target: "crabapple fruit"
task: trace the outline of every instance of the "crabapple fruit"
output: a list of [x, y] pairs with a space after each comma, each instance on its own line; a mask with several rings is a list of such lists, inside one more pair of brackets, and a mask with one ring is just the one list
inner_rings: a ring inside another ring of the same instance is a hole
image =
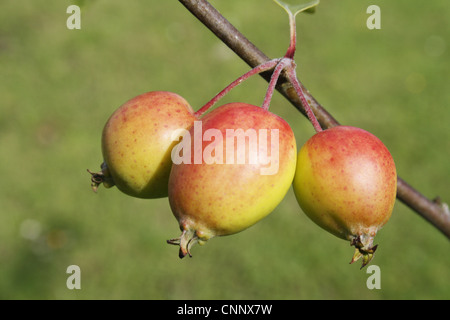
[[[282, 200], [292, 184], [296, 163], [296, 143], [293, 131], [287, 122], [280, 117], [260, 107], [244, 103], [230, 103], [219, 107], [202, 117], [201, 122], [196, 122], [189, 131], [190, 139], [185, 135], [181, 143], [172, 149], [176, 153], [190, 154], [182, 163], [173, 164], [169, 180], [169, 200], [172, 211], [179, 223], [182, 233], [179, 238], [167, 241], [171, 244], [180, 245], [180, 258], [190, 253], [190, 249], [194, 243], [203, 243], [213, 237], [233, 234], [250, 227], [273, 211]], [[197, 127], [201, 123], [201, 130]]]
[[315, 134], [303, 145], [298, 154], [296, 172], [293, 183], [294, 192], [299, 204], [306, 215], [317, 224], [324, 229], [338, 237], [350, 241], [356, 248], [352, 263], [363, 256], [363, 267], [372, 259], [376, 246], [373, 246], [373, 240], [377, 232], [389, 220], [395, 203], [397, 187], [397, 179], [396, 168], [392, 157], [385, 145], [374, 135], [362, 129], [346, 126], [336, 126]]
[[114, 185], [125, 194], [139, 198], [159, 198], [168, 196], [168, 180], [172, 163], [171, 158], [171, 150], [176, 143], [172, 139], [172, 132], [181, 128], [188, 129], [196, 119], [192, 108], [185, 99], [175, 93], [164, 91], [155, 91], [142, 94], [128, 101], [118, 108], [109, 118], [103, 130], [102, 137], [102, 152], [104, 161], [102, 165], [102, 173], [92, 174], [92, 185], [94, 189], [102, 183], [107, 187]]

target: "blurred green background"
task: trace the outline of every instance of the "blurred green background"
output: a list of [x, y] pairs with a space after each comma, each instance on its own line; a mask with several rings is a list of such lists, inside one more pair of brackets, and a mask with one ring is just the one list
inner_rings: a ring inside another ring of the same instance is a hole
[[[100, 137], [102, 128], [110, 114], [125, 101], [146, 91], [167, 90], [183, 95], [196, 110], [249, 68], [186, 10], [178, 1], [137, 0], [133, 1], [107, 0], [84, 1], [81, 14], [81, 30], [70, 30], [66, 27], [67, 7], [80, 1], [3, 0], [0, 8], [0, 299], [450, 299], [450, 241], [417, 214], [397, 201], [391, 220], [375, 238], [380, 247], [372, 263], [381, 269], [381, 289], [369, 290], [365, 283], [370, 275], [359, 264], [348, 265], [354, 250], [347, 243], [321, 230], [301, 212], [291, 190], [273, 213], [254, 226], [236, 235], [212, 239], [205, 246], [192, 248], [193, 257], [179, 260], [177, 247], [167, 245], [165, 240], [179, 236], [178, 225], [170, 210], [167, 199], [143, 200], [127, 197], [114, 188], [92, 193], [87, 169], [98, 170], [101, 162]], [[450, 201], [449, 129], [450, 7], [447, 0], [375, 0], [323, 0], [314, 15], [298, 15], [298, 49], [296, 57], [299, 78], [318, 100], [343, 124], [358, 126], [374, 133], [388, 146], [396, 162], [399, 175], [430, 198], [440, 195], [444, 201]], [[245, 35], [270, 57], [281, 57], [285, 52], [289, 40], [287, 15], [270, 0], [213, 0], [213, 4]], [[270, 110], [285, 117], [293, 127], [299, 147], [314, 133], [312, 125], [276, 92]], [[254, 77], [232, 91], [222, 102], [240, 101], [261, 105], [268, 84], [259, 77]], [[381, 30], [368, 30], [366, 7], [375, 3], [381, 7]], [[77, 264], [81, 269], [81, 290], [68, 290], [66, 267]]]

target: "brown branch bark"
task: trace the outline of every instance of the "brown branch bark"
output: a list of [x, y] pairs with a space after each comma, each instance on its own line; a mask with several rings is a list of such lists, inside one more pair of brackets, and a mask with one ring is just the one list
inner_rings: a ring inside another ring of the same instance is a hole
[[[210, 4], [205, 0], [179, 0], [184, 6], [208, 28], [244, 61], [252, 68], [270, 60], [266, 55], [253, 44], [232, 25]], [[438, 200], [430, 200], [412, 187], [402, 179], [398, 177], [397, 199], [406, 205], [433, 225], [450, 239], [450, 214], [447, 207]], [[302, 84], [303, 90], [311, 107], [323, 129], [338, 125], [340, 123], [326, 110], [320, 104], [309, 92]], [[293, 87], [285, 77], [281, 77], [277, 86], [277, 90], [296, 108], [306, 116], [305, 110]], [[271, 73], [267, 72], [260, 75], [269, 82]]]

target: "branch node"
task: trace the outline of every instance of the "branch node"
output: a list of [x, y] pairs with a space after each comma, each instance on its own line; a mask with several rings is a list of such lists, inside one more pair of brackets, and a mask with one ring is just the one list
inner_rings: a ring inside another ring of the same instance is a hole
[[433, 202], [439, 206], [441, 207], [442, 211], [445, 216], [450, 219], [450, 212], [449, 205], [446, 203], [441, 201], [443, 200], [438, 196], [437, 197], [433, 199]]

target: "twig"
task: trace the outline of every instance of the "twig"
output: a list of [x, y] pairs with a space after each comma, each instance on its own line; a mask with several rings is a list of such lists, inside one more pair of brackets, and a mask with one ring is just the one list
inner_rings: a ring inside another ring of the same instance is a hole
[[[179, 0], [185, 7], [207, 27], [233, 51], [252, 68], [271, 60], [232, 25], [210, 4], [205, 0]], [[433, 225], [450, 239], [450, 216], [447, 205], [439, 200], [430, 200], [412, 187], [398, 176], [397, 200], [398, 199]], [[308, 102], [323, 129], [339, 125], [339, 122], [327, 111], [323, 108], [304, 86], [300, 83], [302, 90], [306, 97]], [[295, 108], [307, 116], [304, 107], [292, 85], [286, 77], [280, 77], [277, 87], [277, 90], [291, 102]], [[269, 82], [271, 76], [271, 72], [265, 72], [260, 75]]]

